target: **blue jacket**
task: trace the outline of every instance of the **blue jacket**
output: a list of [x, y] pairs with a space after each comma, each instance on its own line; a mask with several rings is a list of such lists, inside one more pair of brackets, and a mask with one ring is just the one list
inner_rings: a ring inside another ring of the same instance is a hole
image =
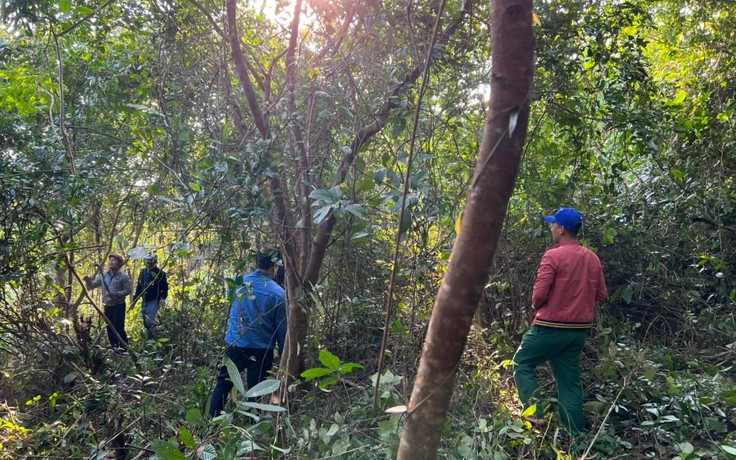
[[265, 349], [274, 349], [277, 344], [282, 353], [287, 329], [287, 303], [284, 289], [266, 274], [260, 271], [256, 271], [244, 276], [236, 276], [234, 280], [236, 285], [225, 340], [228, 345], [244, 348]]

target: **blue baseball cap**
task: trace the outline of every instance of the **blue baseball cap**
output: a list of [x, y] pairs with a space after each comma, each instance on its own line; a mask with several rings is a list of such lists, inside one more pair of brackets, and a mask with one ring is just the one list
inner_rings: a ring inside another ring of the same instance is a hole
[[566, 229], [573, 231], [578, 231], [582, 224], [582, 218], [580, 213], [576, 210], [572, 208], [568, 208], [562, 207], [552, 216], [546, 216], [544, 219], [546, 223], [555, 223]]

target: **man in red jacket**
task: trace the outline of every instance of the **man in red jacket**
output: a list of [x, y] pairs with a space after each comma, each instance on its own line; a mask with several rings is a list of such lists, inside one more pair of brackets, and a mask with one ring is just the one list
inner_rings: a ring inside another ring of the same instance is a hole
[[580, 373], [580, 358], [588, 332], [593, 323], [595, 305], [604, 301], [608, 295], [601, 263], [597, 255], [580, 244], [577, 235], [582, 225], [582, 219], [579, 212], [571, 208], [560, 208], [555, 215], [545, 217], [556, 245], [545, 252], [540, 263], [536, 282], [533, 290], [532, 305], [536, 312], [532, 326], [523, 337], [522, 342], [514, 357], [514, 376], [521, 401], [525, 411], [531, 406], [536, 404], [535, 415], [526, 419], [537, 426], [545, 424], [544, 409], [537, 395], [538, 385], [536, 367], [548, 361], [558, 386], [558, 398], [561, 422], [573, 435], [581, 434], [584, 429], [583, 394]]

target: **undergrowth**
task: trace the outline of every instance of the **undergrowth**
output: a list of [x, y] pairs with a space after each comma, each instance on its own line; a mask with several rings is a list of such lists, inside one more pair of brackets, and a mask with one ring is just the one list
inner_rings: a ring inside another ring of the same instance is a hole
[[[382, 459], [396, 456], [405, 414], [401, 406], [406, 404], [413, 378], [412, 369], [396, 366], [383, 372], [377, 399], [372, 365], [346, 362], [324, 349], [291, 390], [291, 403], [283, 409], [247, 403], [245, 388], [225, 415], [212, 421], [205, 415], [222, 346], [214, 340], [199, 343], [195, 352], [167, 336], [181, 335], [163, 330], [155, 342], [138, 342], [133, 349], [137, 362], [130, 356], [92, 346], [85, 358], [62, 334], [51, 334], [47, 344], [36, 344], [35, 352], [13, 358], [7, 356], [2, 385], [7, 399], [2, 409], [2, 454], [4, 458], [112, 458], [209, 459], [262, 458], [317, 459], [323, 458]], [[548, 370], [540, 368], [540, 384], [551, 423], [541, 432], [520, 420], [520, 407], [513, 384], [511, 358], [523, 331], [506, 332], [492, 328], [472, 331], [459, 371], [438, 458], [452, 459], [544, 459], [613, 458], [722, 459], [736, 458], [736, 384], [733, 367], [736, 362], [736, 342], [694, 347], [692, 339], [663, 345], [639, 325], [605, 318], [592, 332], [583, 359], [587, 435], [573, 440], [558, 426], [554, 383]]]

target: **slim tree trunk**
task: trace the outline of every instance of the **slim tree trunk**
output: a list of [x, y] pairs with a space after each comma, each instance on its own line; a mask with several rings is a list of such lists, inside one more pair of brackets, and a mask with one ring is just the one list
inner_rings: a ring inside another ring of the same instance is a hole
[[508, 203], [514, 188], [527, 128], [533, 68], [532, 0], [494, 0], [492, 6], [492, 65], [491, 100], [475, 175], [469, 191], [460, 232], [456, 240], [448, 268], [438, 293], [411, 398], [408, 407], [408, 414], [399, 449], [398, 458], [408, 460], [435, 459], [452, 393], [455, 375], [479, 299], [492, 265]]

